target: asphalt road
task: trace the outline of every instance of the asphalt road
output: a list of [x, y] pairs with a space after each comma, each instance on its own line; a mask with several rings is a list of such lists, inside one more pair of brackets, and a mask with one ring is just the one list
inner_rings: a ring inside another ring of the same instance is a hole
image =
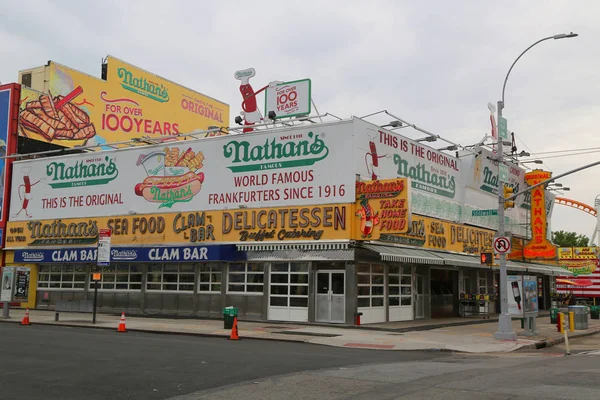
[[231, 341], [219, 338], [133, 333], [117, 333], [113, 331], [37, 325], [23, 327], [13, 323], [0, 323], [0, 399], [89, 400], [150, 399], [165, 399], [233, 384], [237, 385], [266, 379], [278, 375], [368, 364], [422, 361], [447, 358], [448, 354], [347, 349], [307, 344], [254, 340]]

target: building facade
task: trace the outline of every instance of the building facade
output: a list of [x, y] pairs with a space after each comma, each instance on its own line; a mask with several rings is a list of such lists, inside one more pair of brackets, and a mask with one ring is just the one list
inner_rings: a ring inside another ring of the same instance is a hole
[[[234, 135], [15, 162], [6, 243], [6, 265], [28, 267], [31, 272], [29, 307], [52, 309], [59, 300], [92, 299], [94, 287], [91, 276], [96, 267], [99, 230], [108, 229], [112, 232], [110, 266], [102, 268], [98, 301], [100, 311], [220, 318], [224, 306], [236, 306], [242, 319], [354, 324], [359, 314], [363, 324], [471, 315], [484, 308], [493, 313], [497, 309], [498, 267], [481, 265], [479, 253], [491, 250], [497, 221], [490, 217], [475, 218], [475, 211], [497, 207], [497, 181], [478, 153], [462, 158], [437, 150], [356, 118], [339, 122], [275, 128], [246, 135]], [[513, 260], [508, 263], [509, 272], [539, 276], [539, 297], [548, 296], [551, 278], [562, 273], [556, 267]], [[526, 207], [517, 207], [507, 213], [508, 224], [516, 233], [526, 217]], [[20, 189], [24, 181], [32, 183], [25, 203]], [[522, 170], [511, 171], [518, 185]], [[480, 187], [471, 183], [482, 176]]]

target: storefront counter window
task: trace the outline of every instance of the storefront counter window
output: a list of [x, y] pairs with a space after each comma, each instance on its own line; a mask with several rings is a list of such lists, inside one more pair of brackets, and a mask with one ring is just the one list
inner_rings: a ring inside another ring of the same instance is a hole
[[148, 265], [148, 279], [146, 289], [150, 291], [168, 291], [193, 292], [194, 284], [194, 274], [195, 264], [163, 264], [153, 263]]
[[389, 306], [410, 306], [412, 303], [412, 282], [411, 267], [409, 266], [389, 265]]
[[221, 265], [214, 263], [210, 263], [208, 264], [203, 264], [200, 266], [199, 287], [199, 292], [207, 292], [220, 293], [222, 285], [221, 284]]
[[270, 298], [269, 302], [270, 306], [283, 307], [308, 307], [308, 263], [272, 263], [270, 273]]
[[[141, 266], [134, 264], [115, 264], [103, 268], [98, 288], [100, 290], [141, 290], [143, 270]], [[90, 289], [94, 289], [94, 284], [90, 279]]]
[[262, 294], [264, 285], [264, 264], [260, 263], [234, 263], [229, 265], [228, 282], [227, 291], [233, 293], [245, 293]]
[[78, 289], [82, 290], [85, 288], [86, 270], [87, 268], [85, 264], [56, 264], [52, 265], [40, 265], [39, 269], [38, 284], [38, 288], [43, 289]]
[[379, 307], [384, 307], [384, 290], [385, 286], [384, 277], [384, 269], [383, 265], [377, 264], [360, 264], [357, 266], [358, 292], [358, 308]]

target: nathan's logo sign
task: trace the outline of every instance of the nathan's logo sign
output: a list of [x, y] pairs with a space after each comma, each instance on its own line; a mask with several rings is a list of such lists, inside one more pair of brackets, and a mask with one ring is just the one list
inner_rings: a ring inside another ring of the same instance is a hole
[[[483, 171], [483, 183], [480, 187], [480, 189], [489, 193], [497, 195], [499, 190], [499, 177], [497, 172], [486, 166]], [[515, 193], [519, 192], [519, 183], [507, 183], [507, 185], [513, 188]], [[520, 171], [514, 167], [510, 167], [512, 175], [520, 173]]]
[[[455, 177], [447, 173], [447, 170], [439, 170], [432, 171], [428, 169], [425, 163], [418, 163], [411, 166], [408, 161], [402, 158], [401, 155], [396, 153], [393, 157], [394, 164], [397, 164], [397, 174], [402, 177], [411, 178], [413, 188], [439, 195], [450, 198], [454, 198], [456, 193], [456, 186]], [[458, 160], [453, 159], [444, 155], [431, 153], [436, 155], [436, 162], [441, 164], [454, 170], [458, 170], [457, 164]]]
[[229, 241], [227, 237], [231, 235], [231, 241], [252, 242], [275, 241], [315, 240], [328, 239], [341, 239], [346, 238], [347, 216], [348, 207], [344, 205], [334, 205], [332, 206], [325, 206], [294, 208], [284, 208], [223, 212], [222, 219], [222, 225], [223, 241]]
[[366, 239], [374, 240], [379, 238], [381, 234], [388, 233], [404, 233], [409, 230], [410, 214], [409, 208], [410, 204], [408, 179], [402, 178], [397, 178], [397, 179], [360, 182], [356, 182], [356, 215], [360, 222], [358, 225], [358, 232], [354, 231], [353, 238], [357, 240]]
[[134, 261], [138, 259], [138, 251], [135, 249], [112, 249], [111, 252], [111, 256], [110, 256], [112, 261]]
[[64, 162], [55, 161], [46, 165], [46, 175], [52, 180], [48, 183], [53, 189], [76, 187], [81, 186], [104, 185], [117, 178], [119, 172], [113, 158], [107, 157], [97, 157], [78, 161], [73, 165], [68, 165]]
[[169, 94], [167, 88], [162, 84], [155, 83], [143, 77], [136, 76], [126, 68], [122, 67], [117, 69], [118, 78], [122, 79], [121, 86], [125, 89], [159, 102], [169, 102]]
[[[547, 238], [547, 217], [544, 184], [531, 189], [531, 227], [532, 239], [524, 246], [523, 253], [525, 258], [532, 259], [554, 259], [557, 254], [557, 247], [550, 242]], [[551, 178], [552, 173], [540, 170], [535, 170], [525, 174], [526, 183], [531, 186], [547, 180]]]
[[204, 173], [201, 171], [204, 165], [204, 155], [201, 151], [196, 152], [189, 148], [183, 152], [177, 147], [166, 147], [162, 150], [147, 154], [140, 155], [136, 165], [143, 166], [148, 176], [140, 183], [135, 186], [135, 193], [149, 202], [159, 204], [158, 208], [170, 208], [177, 202], [188, 202], [200, 192], [204, 179]]
[[98, 239], [98, 228], [96, 220], [91, 220], [74, 223], [64, 223], [61, 219], [50, 222], [36, 221], [31, 221], [27, 223], [27, 228], [29, 232], [29, 240], [34, 239], [28, 244], [32, 246], [51, 245], [65, 245], [88, 244], [96, 243]]
[[227, 167], [234, 173], [276, 169], [306, 167], [324, 159], [328, 156], [330, 150], [320, 135], [309, 131], [305, 140], [303, 134], [293, 135], [283, 138], [274, 137], [271, 139], [267, 138], [263, 144], [254, 145], [247, 141], [232, 140], [223, 146], [223, 154], [225, 158], [229, 159], [233, 165]]

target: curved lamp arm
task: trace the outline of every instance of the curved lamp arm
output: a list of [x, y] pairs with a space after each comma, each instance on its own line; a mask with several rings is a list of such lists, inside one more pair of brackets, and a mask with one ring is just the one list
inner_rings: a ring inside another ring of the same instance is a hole
[[507, 81], [511, 72], [513, 68], [517, 62], [525, 53], [538, 44], [544, 41], [552, 39], [556, 40], [558, 39], [569, 38], [578, 36], [579, 35], [572, 32], [568, 34], [559, 34], [543, 38], [534, 43], [524, 50], [515, 60], [510, 67], [504, 81], [502, 91], [501, 103], [501, 107], [504, 108], [505, 89], [506, 87]]

